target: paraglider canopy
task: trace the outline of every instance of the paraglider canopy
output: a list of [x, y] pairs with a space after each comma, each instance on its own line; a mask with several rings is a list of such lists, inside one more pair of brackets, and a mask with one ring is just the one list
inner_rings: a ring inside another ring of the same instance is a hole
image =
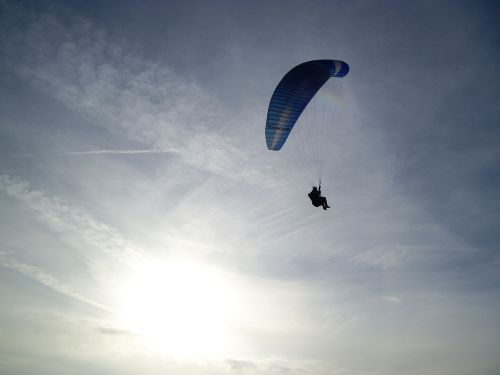
[[267, 116], [265, 132], [266, 142], [268, 149], [276, 151], [280, 150], [286, 141], [295, 124], [307, 105], [322, 86], [332, 77], [343, 77], [347, 75], [349, 71], [349, 67], [347, 63], [337, 60], [314, 60], [300, 64], [289, 71], [281, 80], [275, 90], [270, 101]]

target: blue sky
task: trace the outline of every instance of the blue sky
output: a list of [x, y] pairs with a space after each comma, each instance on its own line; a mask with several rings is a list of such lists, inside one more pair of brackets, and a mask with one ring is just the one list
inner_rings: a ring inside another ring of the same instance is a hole
[[[500, 370], [497, 350], [500, 339], [500, 268], [498, 223], [500, 215], [498, 74], [499, 46], [498, 6], [494, 2], [304, 1], [245, 2], [223, 1], [144, 2], [120, 1], [93, 2], [3, 1], [0, 17], [0, 301], [0, 368], [4, 373], [27, 374], [305, 374], [497, 374]], [[324, 191], [332, 208], [326, 212], [311, 206], [307, 199], [310, 183], [294, 162], [293, 147], [280, 153], [267, 151], [264, 136], [267, 107], [275, 86], [289, 69], [304, 61], [323, 58], [348, 61], [351, 71], [342, 82], [342, 96], [335, 99], [335, 117], [328, 129]]]

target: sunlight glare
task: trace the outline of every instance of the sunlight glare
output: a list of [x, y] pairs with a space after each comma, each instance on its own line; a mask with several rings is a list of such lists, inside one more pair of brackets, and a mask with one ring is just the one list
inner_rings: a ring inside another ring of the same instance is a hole
[[127, 329], [138, 334], [147, 339], [150, 344], [157, 349], [178, 356], [200, 356], [213, 355], [223, 352], [227, 343], [227, 328], [231, 304], [231, 295], [227, 280], [223, 279], [221, 273], [208, 267], [193, 263], [176, 261], [158, 265], [147, 264], [138, 268], [134, 278], [126, 288], [121, 308], [123, 319], [123, 323]]

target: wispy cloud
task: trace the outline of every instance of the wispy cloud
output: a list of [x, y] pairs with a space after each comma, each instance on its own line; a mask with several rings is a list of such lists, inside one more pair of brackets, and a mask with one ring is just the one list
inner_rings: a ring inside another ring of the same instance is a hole
[[21, 262], [8, 255], [8, 254], [0, 250], [0, 265], [18, 272], [19, 273], [30, 278], [43, 285], [61, 294], [69, 297], [73, 299], [108, 312], [112, 312], [112, 310], [108, 307], [84, 296], [79, 293], [70, 286], [62, 282], [55, 277], [47, 273], [38, 267]]
[[157, 153], [175, 150], [187, 163], [227, 177], [242, 178], [236, 165], [249, 162], [244, 153], [236, 147], [229, 132], [230, 126], [216, 98], [205, 90], [194, 80], [184, 78], [163, 64], [142, 59], [127, 50], [127, 46], [110, 40], [104, 31], [88, 20], [77, 17], [71, 18], [71, 22], [63, 21], [55, 11], [28, 16], [22, 7], [9, 3], [2, 19], [2, 33], [8, 37], [2, 39], [1, 47], [2, 55], [7, 57], [3, 62], [4, 68], [14, 72], [48, 95], [59, 101], [70, 110], [80, 114], [92, 123], [120, 136], [152, 146], [147, 150], [99, 150], [62, 152], [66, 155]]
[[226, 363], [230, 370], [229, 373], [244, 374], [280, 374], [284, 375], [289, 374], [296, 374], [307, 375], [328, 373], [341, 374], [344, 372], [340, 372], [323, 362], [312, 360], [293, 360], [286, 358], [272, 357], [258, 360], [254, 359], [236, 358], [227, 359]]
[[143, 251], [133, 243], [124, 239], [118, 231], [99, 221], [94, 218], [80, 209], [72, 207], [62, 201], [56, 197], [49, 196], [40, 191], [32, 189], [28, 183], [17, 178], [14, 178], [8, 175], [0, 175], [0, 190], [19, 201], [36, 213], [41, 220], [54, 231], [61, 232], [71, 232], [76, 234], [81, 237], [83, 241], [95, 248], [127, 265], [131, 266], [148, 258], [148, 254]]
[[385, 269], [393, 268], [402, 264], [406, 260], [407, 256], [408, 250], [400, 247], [395, 246], [387, 247], [376, 247], [362, 252], [353, 257], [352, 257], [351, 261], [358, 264], [370, 267]]
[[[179, 149], [171, 148], [173, 149], [109, 149], [97, 150], [77, 151], [73, 151], [54, 153], [54, 155], [61, 156], [76, 156], [99, 155], [125, 155], [148, 154], [169, 154], [174, 153], [179, 151]], [[25, 154], [23, 155], [15, 155], [16, 157], [27, 158], [31, 158], [39, 156], [38, 154]]]
[[62, 153], [60, 155], [71, 156], [97, 155], [104, 154], [114, 155], [127, 154], [161, 154], [170, 153], [175, 151], [175, 149], [170, 150], [160, 149], [150, 149], [146, 150], [100, 150], [78, 151], [74, 151]]
[[384, 297], [385, 300], [390, 303], [399, 304], [403, 302], [400, 298], [399, 298], [395, 296], [389, 295]]

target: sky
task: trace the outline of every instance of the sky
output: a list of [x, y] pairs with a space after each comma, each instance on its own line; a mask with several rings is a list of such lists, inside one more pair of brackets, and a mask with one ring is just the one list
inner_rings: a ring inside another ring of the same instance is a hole
[[[7, 374], [120, 374], [295, 375], [500, 374], [500, 159], [499, 4], [493, 1], [117, 1], [1, 1], [0, 10], [0, 372]], [[314, 59], [341, 59], [350, 65], [350, 74], [335, 84], [333, 98], [317, 93], [328, 115], [323, 190], [331, 207], [328, 211], [312, 207], [306, 195], [311, 187], [307, 166], [297, 165], [293, 138], [281, 152], [267, 151], [264, 135], [267, 109], [273, 90], [285, 73], [297, 64]]]

